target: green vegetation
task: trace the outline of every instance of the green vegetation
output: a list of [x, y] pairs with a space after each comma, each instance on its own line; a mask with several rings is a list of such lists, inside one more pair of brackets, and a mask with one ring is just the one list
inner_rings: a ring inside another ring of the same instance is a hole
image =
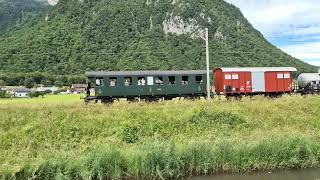
[[43, 99], [30, 99], [0, 100], [0, 178], [24, 179], [28, 178], [39, 179], [115, 179], [122, 177], [128, 177], [134, 179], [142, 178], [165, 179], [169, 178], [178, 179], [184, 176], [213, 174], [219, 172], [235, 172], [297, 168], [316, 167], [320, 165], [320, 116], [319, 111], [320, 96], [303, 97], [299, 96], [288, 96], [278, 99], [268, 99], [261, 97], [250, 99], [245, 98], [241, 101], [235, 101], [215, 100], [209, 104], [205, 101], [170, 101], [153, 104], [119, 102], [110, 107], [99, 104], [90, 104], [86, 106], [77, 96], [48, 96]]
[[0, 36], [1, 36], [6, 33], [7, 33], [8, 30], [12, 30], [14, 27], [18, 27], [28, 20], [41, 14], [49, 10], [49, 7], [47, 3], [45, 3], [45, 0], [0, 0]]
[[86, 77], [83, 75], [57, 75], [45, 73], [33, 72], [35, 73], [0, 73], [0, 86], [6, 86], [4, 85], [13, 86], [25, 86], [30, 88], [35, 86], [37, 84], [42, 84], [46, 86], [54, 85], [60, 87], [65, 86], [69, 86], [72, 84], [84, 84], [86, 81]]
[[7, 91], [1, 90], [0, 91], [0, 98], [9, 98], [12, 96], [6, 92]]
[[0, 39], [0, 73], [21, 73], [36, 72], [47, 73], [51, 75], [81, 75], [87, 70], [162, 70], [185, 69], [205, 69], [205, 53], [204, 42], [198, 38], [190, 38], [191, 34], [179, 35], [172, 33], [164, 34], [164, 22], [168, 22], [175, 17], [180, 17], [186, 24], [196, 22], [194, 25], [200, 28], [209, 27], [210, 33], [210, 48], [211, 68], [222, 66], [292, 66], [299, 68], [299, 72], [306, 72], [315, 71], [315, 68], [282, 52], [265, 40], [261, 33], [255, 30], [249, 22], [244, 18], [239, 9], [221, 0], [178, 0], [175, 4], [170, 0], [157, 1], [153, 0], [141, 0], [119, 1], [112, 0], [80, 1], [60, 0], [58, 4], [50, 9], [48, 13], [30, 19], [7, 34]]

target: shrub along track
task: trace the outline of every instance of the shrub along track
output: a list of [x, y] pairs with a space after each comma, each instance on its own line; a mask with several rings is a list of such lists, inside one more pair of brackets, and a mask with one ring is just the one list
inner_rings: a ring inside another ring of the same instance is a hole
[[215, 100], [209, 104], [205, 101], [170, 101], [153, 104], [138, 103], [134, 104], [128, 104], [124, 102], [117, 103], [110, 107], [96, 104], [86, 106], [75, 96], [65, 100], [63, 96], [50, 96], [44, 99], [20, 100], [0, 100], [0, 177], [7, 179], [24, 179], [28, 178], [41, 179], [115, 179], [124, 178], [141, 179], [175, 179], [193, 175], [206, 175], [227, 172], [241, 172], [296, 168], [316, 167], [320, 165], [320, 122], [320, 97], [312, 96], [305, 98], [298, 96], [291, 97], [287, 96], [277, 99], [267, 99], [260, 97], [229, 102]]

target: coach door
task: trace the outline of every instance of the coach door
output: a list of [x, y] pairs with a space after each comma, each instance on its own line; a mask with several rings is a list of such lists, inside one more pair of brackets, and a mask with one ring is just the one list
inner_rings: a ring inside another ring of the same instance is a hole
[[263, 72], [254, 72], [250, 73], [252, 74], [252, 92], [265, 92], [265, 73]]

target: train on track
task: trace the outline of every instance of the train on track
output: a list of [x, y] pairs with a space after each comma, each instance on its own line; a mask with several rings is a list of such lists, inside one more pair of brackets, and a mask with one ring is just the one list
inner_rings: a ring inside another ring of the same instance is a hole
[[[86, 72], [87, 82], [85, 102], [96, 101], [100, 101], [103, 103], [112, 103], [118, 99], [125, 98], [130, 102], [134, 102], [144, 100], [148, 102], [153, 102], [161, 99], [166, 100], [170, 100], [174, 98], [197, 99], [203, 97], [207, 97], [207, 78], [205, 70], [191, 70], [187, 71], [110, 71]], [[244, 68], [217, 68], [210, 73], [210, 81], [213, 81], [210, 92], [210, 96], [221, 96], [241, 98], [243, 96], [264, 95], [274, 97], [280, 96], [284, 94], [296, 93], [307, 94], [320, 92], [320, 77], [319, 73], [306, 73], [300, 74], [296, 83], [294, 76], [298, 69], [291, 67], [246, 67]], [[91, 89], [94, 89], [94, 95], [91, 95]]]

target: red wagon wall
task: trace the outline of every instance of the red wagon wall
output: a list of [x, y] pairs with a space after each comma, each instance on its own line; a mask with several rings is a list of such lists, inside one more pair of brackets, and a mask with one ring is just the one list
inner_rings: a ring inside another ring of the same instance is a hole
[[[251, 93], [252, 90], [251, 85], [251, 73], [249, 72], [225, 72], [227, 73], [222, 73], [224, 80], [223, 79], [224, 89], [224, 93], [238, 94], [245, 93]], [[231, 89], [228, 89], [228, 87], [231, 87]]]
[[223, 85], [222, 74], [222, 70], [220, 69], [216, 69], [213, 74], [214, 74], [214, 84], [215, 92], [218, 93], [223, 93]]
[[266, 86], [266, 93], [272, 93], [287, 92], [291, 92], [292, 90], [292, 85], [293, 81], [292, 74], [291, 72], [286, 72], [282, 71], [284, 72], [265, 72]]
[[[261, 91], [254, 93], [287, 93], [292, 91], [293, 76], [292, 73], [297, 69], [288, 67], [280, 68], [282, 67], [276, 68], [271, 68], [218, 68], [214, 70], [214, 74], [215, 92], [218, 94], [253, 94], [253, 87], [260, 87]], [[263, 79], [253, 82], [253, 78], [258, 73], [265, 73], [260, 76]]]
[[221, 68], [214, 71], [215, 78], [215, 92], [218, 94], [223, 94], [221, 93], [228, 94], [240, 94], [251, 93], [252, 89], [251, 72], [222, 72]]

